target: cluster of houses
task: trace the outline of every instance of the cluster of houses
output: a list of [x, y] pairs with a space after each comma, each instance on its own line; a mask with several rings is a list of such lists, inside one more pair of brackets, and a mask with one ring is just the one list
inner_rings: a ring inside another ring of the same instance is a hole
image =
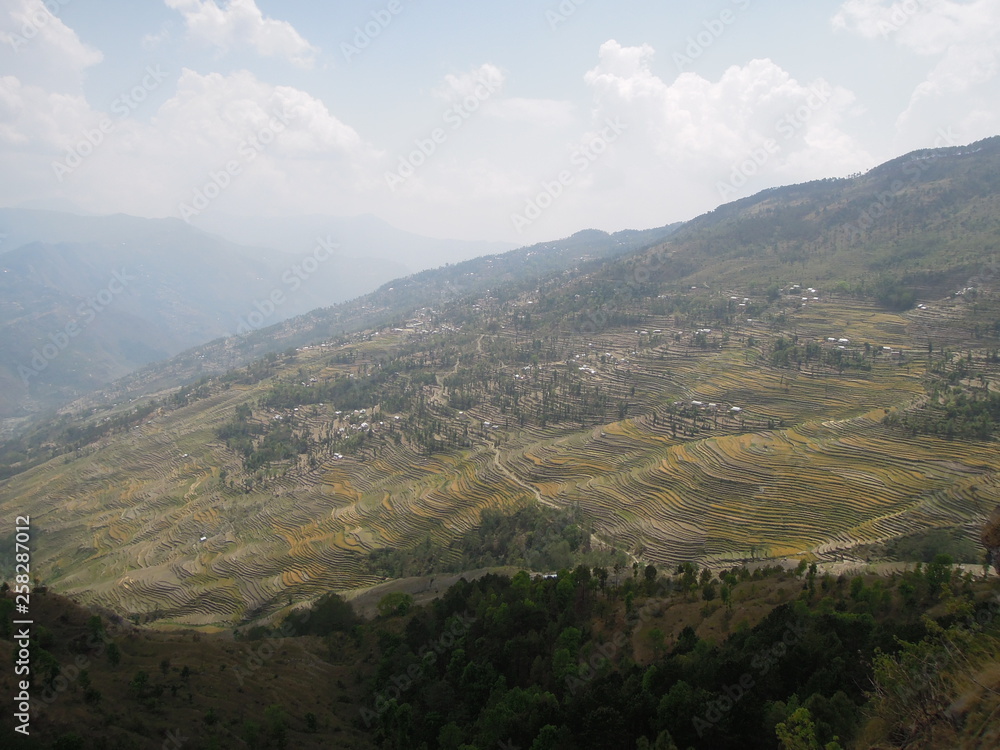
[[682, 401], [674, 401], [673, 406], [679, 408], [684, 408], [689, 407], [701, 412], [705, 412], [717, 414], [720, 413], [727, 413], [735, 417], [739, 415], [743, 412], [743, 408], [736, 406], [727, 406], [712, 402], [705, 402], [698, 400], [691, 400], [690, 402]]
[[818, 290], [812, 287], [807, 287], [803, 293], [802, 286], [798, 284], [794, 284], [788, 287], [789, 294], [794, 294], [803, 295], [800, 300], [803, 305], [811, 301], [819, 301]]
[[[847, 350], [851, 343], [850, 339], [843, 337], [827, 337], [825, 341], [839, 350]], [[889, 355], [902, 356], [902, 350], [886, 345], [880, 347], [876, 347], [876, 353], [881, 353], [885, 355]]]

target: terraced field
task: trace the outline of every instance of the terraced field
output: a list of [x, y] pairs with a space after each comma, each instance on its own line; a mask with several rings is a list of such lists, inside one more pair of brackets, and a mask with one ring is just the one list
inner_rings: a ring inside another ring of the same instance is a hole
[[[607, 535], [625, 547], [641, 550], [650, 561], [672, 564], [693, 559], [719, 564], [756, 555], [779, 556], [808, 554], [828, 559], [865, 541], [880, 540], [931, 526], [963, 525], [1000, 501], [994, 445], [957, 447], [944, 441], [929, 439], [900, 441], [867, 417], [844, 421], [809, 422], [791, 429], [722, 436], [673, 444], [655, 435], [638, 433], [632, 425], [622, 425], [590, 443], [562, 442], [520, 457], [519, 463], [549, 498], [573, 497], [586, 512], [599, 519]], [[616, 454], [615, 469], [587, 477], [569, 457], [579, 452], [589, 455]]]
[[[558, 357], [527, 366], [494, 356], [534, 346], [509, 325], [487, 334], [445, 333], [425, 337], [388, 329], [348, 345], [303, 349], [277, 379], [365, 377], [403, 347], [427, 369], [441, 362], [439, 375], [420, 388], [420, 409], [428, 409], [439, 433], [468, 434], [466, 447], [430, 452], [386, 432], [417, 417], [372, 409], [355, 418], [371, 420], [369, 441], [354, 455], [335, 454], [331, 436], [348, 424], [335, 403], [302, 407], [299, 424], [314, 440], [315, 450], [248, 476], [238, 455], [216, 436], [242, 404], [260, 426], [282, 416], [259, 406], [267, 384], [229, 387], [180, 409], [166, 410], [134, 429], [6, 480], [0, 487], [0, 506], [6, 516], [30, 512], [36, 530], [34, 569], [61, 592], [154, 622], [223, 627], [329, 591], [348, 591], [381, 582], [366, 567], [371, 550], [446, 541], [474, 527], [483, 508], [515, 508], [534, 499], [556, 506], [576, 503], [595, 520], [600, 539], [648, 562], [722, 564], [755, 556], [836, 559], [867, 543], [932, 527], [976, 526], [1000, 500], [996, 443], [951, 441], [905, 434], [881, 424], [887, 409], [918, 403], [924, 395], [928, 335], [969, 343], [960, 302], [947, 301], [903, 316], [854, 301], [834, 300], [788, 309], [766, 321], [740, 322], [713, 333], [706, 346], [694, 343], [692, 326], [671, 316], [647, 318], [645, 334], [610, 328], [595, 332], [560, 330]], [[520, 390], [524, 412], [542, 408], [546, 397], [536, 384], [559, 381], [566, 393], [597, 389], [628, 410], [624, 418], [516, 422], [487, 397], [460, 411], [448, 407], [442, 379], [460, 371], [447, 346], [462, 340], [461, 368], [490, 368], [495, 379]], [[813, 362], [796, 369], [768, 365], [769, 352], [778, 336], [823, 342], [848, 338], [854, 351], [867, 341], [874, 352], [864, 370], [836, 369]]]

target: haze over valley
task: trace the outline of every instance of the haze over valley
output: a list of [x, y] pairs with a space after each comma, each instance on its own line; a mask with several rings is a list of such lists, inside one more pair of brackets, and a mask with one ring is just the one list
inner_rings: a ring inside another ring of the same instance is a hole
[[995, 0], [832, 0], [781, 8], [740, 0], [712, 4], [558, 2], [549, 7], [357, 2], [322, 5], [251, 0], [171, 0], [145, 4], [10, 0], [0, 17], [0, 385], [0, 696], [0, 747], [65, 750], [270, 748], [898, 750], [1000, 746], [1000, 699], [1000, 4]]

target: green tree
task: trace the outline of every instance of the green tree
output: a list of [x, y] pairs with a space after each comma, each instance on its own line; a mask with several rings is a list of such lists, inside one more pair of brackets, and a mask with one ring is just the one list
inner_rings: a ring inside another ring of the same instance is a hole
[[662, 629], [657, 627], [648, 631], [647, 637], [653, 650], [655, 657], [659, 658], [661, 655], [665, 645], [665, 635]]
[[92, 615], [87, 622], [87, 632], [92, 638], [97, 639], [103, 635], [104, 631], [103, 621], [99, 615]]
[[549, 724], [542, 727], [531, 746], [530, 750], [556, 750], [559, 746], [559, 730], [554, 726]]
[[144, 670], [138, 670], [129, 683], [129, 691], [132, 696], [138, 699], [142, 699], [146, 694], [149, 682], [149, 676]]
[[260, 746], [260, 740], [261, 732], [260, 725], [252, 721], [246, 721], [243, 726], [242, 736], [244, 741], [251, 750], [257, 750]]
[[358, 618], [350, 604], [334, 592], [321, 597], [309, 610], [301, 610], [293, 612], [286, 617], [286, 623], [295, 635], [316, 635], [325, 636], [335, 632], [349, 632], [358, 622]]
[[810, 713], [806, 708], [800, 707], [790, 715], [786, 721], [778, 724], [775, 728], [777, 738], [781, 743], [782, 750], [822, 750], [816, 737], [816, 729]]
[[646, 591], [651, 594], [654, 590], [657, 576], [657, 570], [655, 566], [650, 564], [645, 567], [644, 572]]
[[723, 584], [720, 588], [720, 596], [721, 600], [728, 610], [732, 611], [732, 601], [731, 597], [732, 589], [728, 584]]
[[931, 597], [940, 597], [943, 592], [943, 587], [950, 582], [952, 575], [952, 568], [953, 560], [951, 556], [946, 554], [937, 554], [932, 562], [927, 565], [925, 576], [930, 590]]
[[319, 728], [319, 724], [318, 717], [312, 712], [307, 712], [304, 717], [306, 724], [307, 731], [311, 733], [317, 732]]
[[116, 642], [112, 641], [108, 645], [106, 653], [109, 664], [114, 668], [120, 664], [121, 660], [121, 652]]
[[603, 567], [596, 567], [593, 571], [594, 575], [598, 580], [601, 591], [605, 590], [606, 585], [609, 575], [608, 570]]
[[412, 607], [414, 601], [412, 596], [403, 592], [390, 592], [382, 597], [379, 601], [377, 607], [379, 615], [383, 617], [404, 616], [409, 612]]
[[280, 750], [284, 750], [287, 746], [288, 721], [283, 707], [277, 704], [273, 704], [265, 709], [263, 717], [265, 730], [268, 737], [274, 741], [276, 747]]

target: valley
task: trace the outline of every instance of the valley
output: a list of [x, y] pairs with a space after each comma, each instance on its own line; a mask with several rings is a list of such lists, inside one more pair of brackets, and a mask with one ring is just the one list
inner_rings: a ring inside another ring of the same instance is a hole
[[[854, 177], [766, 191], [677, 226], [613, 234], [591, 231], [390, 281], [370, 294], [235, 337], [216, 340], [144, 368], [22, 429], [0, 446], [0, 508], [6, 516], [30, 516], [32, 593], [44, 621], [29, 644], [41, 675], [33, 687], [59, 704], [37, 722], [50, 747], [158, 747], [180, 730], [200, 747], [463, 747], [495, 747], [509, 741], [544, 747], [654, 746], [770, 747], [802, 737], [827, 747], [981, 746], [996, 710], [995, 581], [983, 548], [995, 549], [1000, 503], [1000, 292], [995, 261], [1000, 232], [1000, 138], [976, 146], [917, 153], [923, 178], [895, 191], [890, 215], [870, 221], [872, 198], [914, 165], [905, 159]], [[756, 670], [761, 685], [723, 711], [720, 695]], [[780, 641], [798, 655], [761, 671]], [[420, 661], [428, 647], [451, 655], [435, 664]], [[810, 635], [789, 645], [783, 634], [802, 626]], [[12, 567], [15, 548], [4, 538], [0, 558]], [[74, 652], [88, 667], [70, 675]]]
[[[862, 562], [854, 548], [933, 528], [961, 529], [971, 535], [1000, 497], [994, 447], [989, 443], [911, 434], [883, 423], [888, 412], [913, 410], [925, 400], [929, 340], [952, 342], [931, 357], [949, 364], [972, 353], [972, 370], [993, 381], [998, 369], [964, 327], [969, 304], [946, 300], [904, 313], [888, 313], [864, 301], [826, 298], [802, 308], [799, 298], [786, 293], [754, 322], [728, 314], [733, 294], [708, 293], [698, 304], [720, 303], [727, 313], [721, 320], [680, 314], [641, 316], [641, 329], [608, 326], [598, 331], [525, 327], [530, 298], [478, 305], [496, 331], [484, 334], [474, 321], [451, 327], [443, 315], [418, 314], [407, 328], [389, 327], [276, 355], [270, 377], [253, 385], [208, 381], [202, 397], [181, 408], [164, 408], [138, 425], [6, 481], [6, 496], [31, 499], [25, 509], [43, 530], [37, 559], [50, 584], [83, 601], [167, 624], [225, 627], [334, 590], [345, 591], [379, 582], [365, 562], [379, 548], [405, 549], [428, 537], [439, 546], [475, 526], [483, 509], [513, 510], [534, 499], [559, 508], [577, 507], [594, 522], [598, 541], [633, 558], [667, 566], [689, 561], [721, 566], [758, 559], [791, 557]], [[816, 344], [817, 357], [796, 368], [773, 365], [778, 340]], [[240, 409], [249, 443], [219, 437]]]
[[[925, 179], [895, 197], [894, 218], [922, 213], [911, 225], [892, 218], [868, 227], [865, 242], [844, 233], [844, 216], [909, 162], [886, 165], [863, 177], [771, 191], [721, 208], [682, 227], [613, 236], [585, 232], [561, 242], [473, 260], [388, 283], [369, 296], [195, 351], [125, 381], [86, 408], [5, 445], [0, 505], [7, 513], [30, 514], [40, 532], [35, 559], [44, 583], [83, 602], [128, 614], [137, 622], [219, 629], [269, 616], [332, 591], [347, 593], [384, 580], [374, 557], [424, 548], [437, 550], [409, 572], [432, 575], [459, 565], [458, 539], [477, 528], [484, 511], [510, 514], [533, 503], [582, 515], [591, 535], [588, 547], [611, 561], [673, 566], [688, 562], [717, 567], [780, 559], [867, 564], [892, 540], [939, 531], [971, 538], [1000, 499], [995, 446], [1000, 305], [992, 269], [1000, 192], [981, 188], [1000, 150], [995, 138], [984, 148], [933, 151]], [[163, 386], [192, 363], [204, 373], [179, 390]], [[884, 257], [905, 257], [887, 271]]]

